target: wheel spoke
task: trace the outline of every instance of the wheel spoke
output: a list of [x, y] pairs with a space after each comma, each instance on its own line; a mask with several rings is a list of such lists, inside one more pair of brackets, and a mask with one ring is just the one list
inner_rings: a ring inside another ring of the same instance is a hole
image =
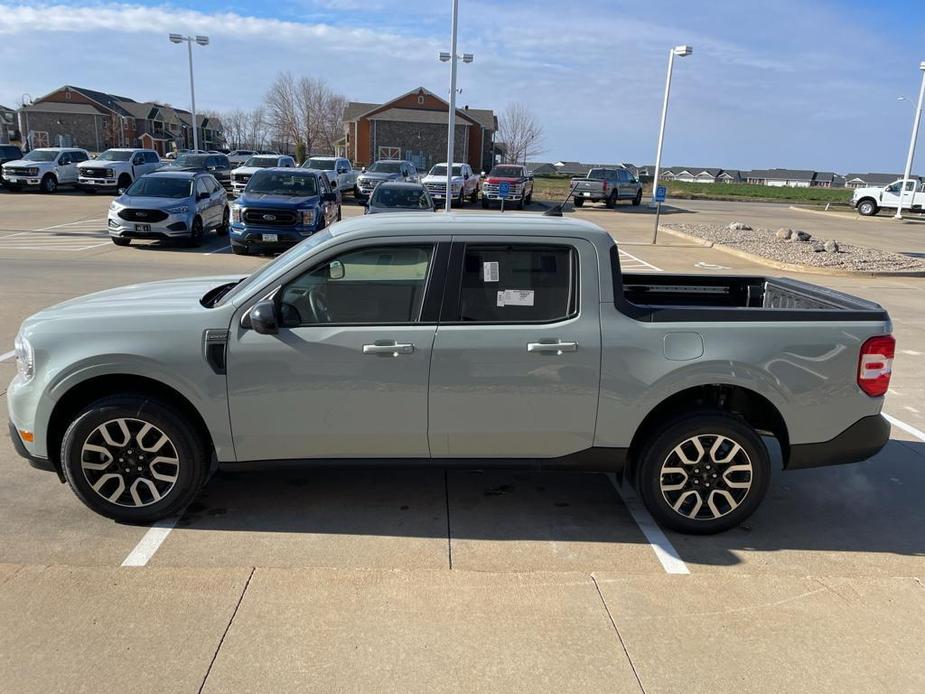
[[[691, 490], [681, 494], [677, 501], [673, 506], [675, 511], [691, 518], [695, 518], [703, 503], [700, 493], [696, 491]], [[682, 512], [681, 507], [687, 499], [692, 497], [695, 499], [696, 502], [693, 508], [687, 512]]]
[[687, 473], [683, 468], [677, 467], [670, 468], [666, 467], [661, 470], [662, 480], [667, 475], [679, 475], [683, 476], [682, 481], [674, 484], [668, 484], [663, 481], [661, 483], [661, 489], [664, 491], [678, 491], [683, 489], [687, 483], [689, 478]]
[[[154, 503], [162, 498], [155, 484], [146, 478], [137, 478], [132, 484], [129, 490], [131, 496], [136, 506], [144, 506], [150, 503]], [[138, 492], [138, 487], [143, 484], [149, 489], [152, 497], [152, 501], [146, 502], [142, 500]]]
[[[687, 465], [695, 465], [703, 458], [705, 451], [698, 437], [694, 437], [680, 444], [673, 449], [673, 453], [678, 456], [683, 463]], [[690, 459], [684, 450], [684, 446], [689, 443], [696, 449], [697, 457], [694, 459]]]
[[[119, 448], [128, 444], [131, 439], [131, 435], [125, 419], [118, 419], [107, 422], [98, 428], [105, 441], [109, 446]], [[113, 439], [112, 434], [108, 426], [113, 423], [117, 424], [120, 432], [123, 438], [120, 442]]]
[[[710, 451], [710, 456], [712, 461], [719, 464], [726, 464], [732, 462], [735, 457], [741, 450], [741, 446], [728, 438], [719, 436], [716, 440]], [[725, 456], [719, 458], [719, 451], [723, 444], [727, 442], [731, 444], [730, 448]]]
[[[750, 463], [748, 464], [736, 465], [728, 467], [724, 472], [722, 478], [726, 485], [732, 489], [748, 489], [751, 485], [751, 478], [752, 468]], [[745, 481], [733, 481], [729, 479], [729, 476], [735, 473], [748, 473], [748, 479]]]
[[[108, 474], [102, 475], [92, 487], [100, 495], [112, 502], [115, 502], [125, 489], [125, 483], [121, 474], [109, 473]], [[115, 491], [107, 496], [101, 490], [104, 485], [112, 479], [118, 480], [118, 485]]]
[[85, 444], [83, 447], [83, 453], [90, 452], [102, 455], [105, 459], [101, 462], [92, 462], [85, 460], [83, 454], [81, 460], [81, 467], [92, 470], [102, 470], [108, 467], [113, 461], [113, 456], [107, 448], [92, 444]]
[[[730, 492], [725, 490], [715, 490], [709, 495], [708, 502], [708, 506], [713, 515], [714, 518], [718, 518], [730, 512], [738, 507], [739, 503], [735, 500]], [[720, 511], [716, 505], [714, 499], [717, 495], [725, 499], [729, 505], [728, 511]]]

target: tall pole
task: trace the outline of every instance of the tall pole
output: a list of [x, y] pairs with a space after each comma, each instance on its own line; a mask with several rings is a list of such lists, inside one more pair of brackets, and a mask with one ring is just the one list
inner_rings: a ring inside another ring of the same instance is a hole
[[196, 115], [195, 98], [193, 71], [192, 40], [191, 36], [187, 38], [189, 61], [190, 84], [191, 94], [191, 106], [193, 137], [193, 149], [198, 151], [198, 131]]
[[663, 104], [658, 138], [654, 177], [652, 187], [652, 201], [649, 206], [656, 205], [655, 196], [659, 180], [660, 167], [663, 143], [666, 121], [674, 59], [675, 55], [674, 47], [669, 53], [669, 57], [667, 74], [663, 100]]
[[[894, 219], [902, 219], [902, 212], [903, 200], [905, 195], [907, 182], [910, 178], [916, 144], [923, 106], [923, 96], [925, 96], [925, 61], [920, 63], [920, 71], [922, 71], [922, 82], [920, 88], [917, 106], [915, 114], [911, 137], [903, 179], [899, 197], [899, 202]], [[914, 204], [914, 186], [912, 201], [910, 205]]]
[[451, 212], [452, 202], [452, 178], [455, 144], [455, 127], [457, 64], [457, 32], [458, 0], [452, 0], [451, 41], [451, 78], [448, 121], [447, 171], [445, 198], [445, 209], [447, 213]]

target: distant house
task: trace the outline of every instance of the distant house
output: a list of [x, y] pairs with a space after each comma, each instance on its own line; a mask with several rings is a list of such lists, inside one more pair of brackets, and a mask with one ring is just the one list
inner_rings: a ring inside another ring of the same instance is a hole
[[4, 106], [0, 104], [0, 144], [7, 144], [19, 140], [19, 132], [17, 126], [15, 110]]
[[556, 175], [558, 171], [553, 163], [527, 162], [526, 167], [534, 176], [547, 176]]
[[765, 170], [759, 170], [751, 172], [754, 177], [749, 179], [749, 182], [759, 182], [764, 185], [779, 187], [811, 187], [815, 172], [810, 170], [795, 170], [779, 168]]
[[[886, 186], [899, 179], [903, 178], [903, 174], [877, 173], [849, 173], [845, 175], [845, 186], [852, 189], [864, 187], [881, 187]], [[910, 177], [917, 180], [923, 180], [920, 176], [914, 175]]]
[[845, 177], [833, 172], [816, 172], [811, 187], [836, 188], [845, 187]]
[[744, 172], [740, 170], [723, 169], [716, 178], [716, 183], [731, 184], [744, 183], [749, 172]]
[[592, 167], [591, 165], [581, 163], [572, 161], [560, 161], [555, 163], [555, 167], [560, 175], [576, 177], [585, 176]]

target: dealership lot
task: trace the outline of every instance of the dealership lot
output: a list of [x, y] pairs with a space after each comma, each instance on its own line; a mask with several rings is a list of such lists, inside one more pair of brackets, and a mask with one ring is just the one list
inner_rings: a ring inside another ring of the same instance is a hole
[[[925, 510], [919, 493], [925, 483], [925, 368], [925, 278], [836, 278], [807, 274], [801, 278], [880, 301], [891, 313], [898, 344], [893, 385], [885, 410], [894, 420], [893, 441], [870, 463], [776, 475], [763, 508], [744, 527], [713, 537], [682, 536], [652, 528], [633, 493], [605, 475], [520, 471], [286, 469], [269, 472], [218, 473], [181, 519], [152, 529], [114, 524], [86, 510], [53, 475], [32, 470], [4, 439], [0, 446], [0, 667], [0, 691], [49, 691], [79, 680], [89, 689], [122, 687], [140, 691], [513, 691], [768, 691], [820, 689], [916, 691], [925, 688], [920, 639], [925, 620]], [[225, 240], [213, 236], [198, 250], [146, 242], [118, 249], [104, 235], [107, 196], [0, 194], [0, 356], [8, 352], [21, 319], [44, 306], [93, 290], [170, 277], [248, 273], [267, 259], [232, 256]], [[648, 246], [654, 219], [643, 209], [584, 209], [576, 215], [602, 225], [624, 245], [621, 261], [625, 271], [781, 274], [739, 258], [662, 235], [659, 247]], [[664, 221], [747, 221], [768, 226], [790, 226], [829, 236], [877, 230], [876, 242], [909, 252], [925, 252], [916, 224], [843, 220], [772, 205], [682, 202]], [[0, 393], [13, 376], [13, 362], [0, 359]], [[352, 201], [344, 205], [345, 217], [362, 212]], [[744, 669], [727, 669], [730, 652]], [[53, 651], [54, 664], [39, 665]]]

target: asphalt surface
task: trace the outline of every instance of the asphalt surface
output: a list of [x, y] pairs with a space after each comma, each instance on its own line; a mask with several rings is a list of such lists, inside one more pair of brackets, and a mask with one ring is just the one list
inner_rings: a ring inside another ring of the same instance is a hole
[[[885, 411], [894, 418], [893, 439], [874, 460], [858, 464], [775, 475], [763, 506], [743, 527], [715, 537], [690, 537], [653, 530], [634, 495], [602, 474], [421, 470], [301, 470], [217, 474], [178, 522], [154, 529], [118, 525], [92, 514], [52, 475], [30, 469], [3, 439], [0, 448], [0, 691], [272, 692], [597, 691], [925, 691], [920, 637], [925, 631], [925, 504], [925, 367], [925, 279], [821, 277], [801, 277], [878, 301], [890, 310], [899, 346]], [[147, 242], [117, 249], [103, 231], [109, 196], [0, 194], [0, 356], [9, 351], [20, 320], [44, 306], [94, 290], [162, 278], [252, 271], [267, 259], [234, 256], [218, 236], [194, 250]], [[913, 253], [925, 253], [916, 224], [802, 212], [781, 205], [678, 202], [661, 220], [792, 226], [821, 235]], [[666, 237], [649, 246], [655, 219], [646, 209], [586, 207], [576, 215], [603, 225], [620, 242], [626, 271], [782, 274], [738, 258]], [[0, 359], [0, 393], [13, 376], [14, 364]], [[362, 211], [348, 201], [345, 217]]]

